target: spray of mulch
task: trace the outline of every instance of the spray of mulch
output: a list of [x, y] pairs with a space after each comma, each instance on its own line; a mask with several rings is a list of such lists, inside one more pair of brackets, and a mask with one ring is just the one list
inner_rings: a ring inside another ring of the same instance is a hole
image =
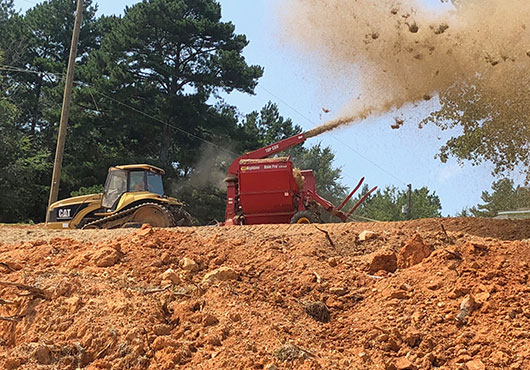
[[278, 13], [283, 15], [283, 28], [287, 41], [294, 42], [299, 51], [324, 59], [327, 71], [335, 82], [350, 78], [343, 73], [356, 69], [355, 80], [360, 81], [361, 95], [348, 105], [340, 118], [326, 123], [309, 133], [309, 138], [346, 124], [359, 121], [373, 114], [380, 114], [402, 107], [406, 104], [425, 100], [456, 86], [479, 93], [491, 109], [506, 115], [513, 114], [512, 106], [517, 105], [526, 95], [520, 93], [527, 90], [530, 61], [530, 33], [527, 25], [530, 21], [530, 3], [525, 0], [507, 0], [461, 1], [453, 5], [445, 4], [434, 6], [433, 2], [406, 0], [398, 2], [391, 0], [370, 1], [323, 0], [318, 1], [290, 0], [281, 3]]

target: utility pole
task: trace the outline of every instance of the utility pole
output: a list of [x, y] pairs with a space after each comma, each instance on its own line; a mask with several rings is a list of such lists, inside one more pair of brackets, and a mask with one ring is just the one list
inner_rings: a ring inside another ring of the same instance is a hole
[[407, 210], [407, 219], [410, 220], [411, 220], [412, 216], [412, 184], [409, 184], [407, 185], [408, 189], [408, 193]]
[[[71, 95], [73, 84], [75, 61], [77, 53], [77, 48], [82, 18], [83, 4], [83, 0], [78, 0], [75, 17], [75, 21], [69, 57], [62, 107], [54, 164], [49, 199], [48, 210], [52, 203], [56, 202], [58, 198], [59, 187], [62, 168], [63, 155], [70, 109]], [[46, 215], [46, 221], [49, 222], [49, 214], [47, 210]]]

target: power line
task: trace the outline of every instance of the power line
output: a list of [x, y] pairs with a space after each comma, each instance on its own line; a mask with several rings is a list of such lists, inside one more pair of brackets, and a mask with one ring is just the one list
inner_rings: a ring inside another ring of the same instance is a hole
[[[237, 157], [240, 155], [236, 153], [191, 133], [185, 130], [171, 124], [163, 121], [156, 117], [142, 111], [134, 107], [116, 99], [99, 91], [95, 90], [96, 93], [123, 106], [128, 108], [142, 115], [154, 120], [167, 126], [175, 130], [185, 134], [198, 140], [202, 142], [210, 145], [220, 150], [224, 151]], [[42, 72], [25, 69], [13, 66], [5, 65], [0, 65], [0, 70], [15, 72], [53, 75], [51, 76], [60, 77], [65, 76], [62, 73]], [[89, 84], [84, 82], [76, 81], [74, 83], [79, 86], [86, 87], [94, 87]], [[99, 110], [96, 103], [94, 101], [95, 107]]]
[[[383, 172], [400, 182], [404, 185], [407, 185], [407, 183], [396, 176], [373, 161], [356, 150], [348, 144], [336, 137], [336, 134], [330, 133], [333, 139], [334, 139], [341, 144], [352, 151], [354, 153], [368, 162]], [[276, 99], [284, 104], [292, 110], [310, 123], [316, 127], [320, 125], [314, 122], [310, 118], [306, 116], [284, 100], [274, 94], [269, 90], [264, 87], [259, 85], [258, 87], [262, 89]]]
[[[165, 125], [173, 129], [196, 139], [202, 142], [213, 146], [218, 149], [238, 157], [240, 155], [238, 154], [218, 145], [171, 124], [163, 121], [156, 117], [142, 111], [134, 107], [116, 99], [99, 91], [95, 90], [96, 93], [136, 112], [142, 115]], [[331, 134], [332, 138], [383, 172], [405, 185], [408, 184], [396, 176], [356, 150], [348, 144], [338, 138], [332, 132]], [[35, 71], [7, 65], [0, 65], [0, 70], [15, 72], [52, 75], [56, 77], [63, 77], [64, 73], [55, 73], [43, 71]], [[276, 99], [281, 102], [303, 118], [316, 127], [318, 124], [313, 121], [284, 100], [273, 93], [261, 85], [257, 86]], [[89, 84], [75, 81], [75, 83], [80, 86], [93, 87]], [[347, 176], [353, 179], [354, 178], [348, 175]]]
[[12, 72], [19, 72], [23, 73], [40, 74], [51, 75], [57, 77], [61, 77], [65, 75], [66, 74], [60, 73], [55, 73], [43, 71], [37, 71], [26, 69], [21, 68], [13, 66], [0, 64], [0, 70], [2, 70]]
[[[237, 157], [240, 155], [238, 154], [207, 140], [200, 137], [180, 128], [163, 121], [158, 118], [148, 114], [138, 109], [120, 101], [114, 98], [96, 90], [95, 92], [100, 95], [115, 102], [136, 112], [154, 120], [178, 131], [196, 139], [204, 143], [211, 145], [216, 148], [231, 154]], [[77, 84], [82, 85], [84, 84], [79, 82]], [[83, 85], [88, 85], [87, 83]]]

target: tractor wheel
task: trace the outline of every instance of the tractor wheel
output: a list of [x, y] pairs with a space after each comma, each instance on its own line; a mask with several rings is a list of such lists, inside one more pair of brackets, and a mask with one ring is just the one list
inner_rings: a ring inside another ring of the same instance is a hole
[[298, 212], [294, 214], [290, 221], [291, 224], [304, 224], [319, 223], [320, 221], [319, 217], [314, 213], [310, 211], [306, 210], [303, 210]]
[[147, 203], [144, 204], [136, 210], [129, 221], [135, 223], [148, 224], [154, 227], [171, 227], [175, 226], [175, 220], [173, 215], [169, 209], [162, 205], [154, 203]]

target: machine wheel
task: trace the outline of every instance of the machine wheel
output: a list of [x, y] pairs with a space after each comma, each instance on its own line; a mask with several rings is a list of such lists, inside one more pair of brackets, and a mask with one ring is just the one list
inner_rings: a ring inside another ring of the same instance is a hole
[[290, 221], [291, 224], [304, 224], [319, 223], [320, 221], [319, 217], [314, 213], [310, 211], [306, 210], [303, 210], [298, 212], [294, 214]]
[[175, 221], [174, 217], [172, 213], [169, 209], [162, 205], [154, 203], [145, 203], [138, 208], [134, 213], [129, 221], [135, 223], [149, 224], [154, 227], [171, 227], [175, 226]]

